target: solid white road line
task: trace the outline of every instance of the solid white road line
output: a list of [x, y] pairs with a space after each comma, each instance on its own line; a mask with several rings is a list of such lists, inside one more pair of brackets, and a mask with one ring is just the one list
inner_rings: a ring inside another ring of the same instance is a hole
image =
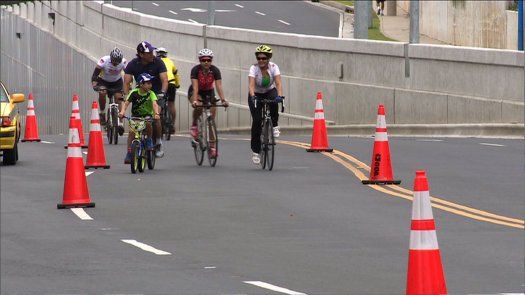
[[217, 10], [214, 11], [216, 12], [235, 12], [236, 10], [221, 9]]
[[481, 145], [491, 146], [500, 147], [505, 147], [505, 145], [498, 144], [484, 143], [478, 143]]
[[143, 243], [139, 242], [135, 240], [122, 239], [121, 241], [137, 247], [145, 251], [153, 253], [157, 255], [171, 255], [171, 253], [157, 249], [153, 247]]
[[260, 15], [264, 16], [267, 14], [257, 11], [255, 11], [255, 13]]
[[189, 22], [196, 23], [198, 24], [198, 22], [192, 19], [188, 19]]
[[160, 5], [154, 2], [152, 2], [152, 4], [158, 7]]
[[84, 208], [71, 208], [71, 212], [72, 211], [82, 220], [93, 220], [93, 218], [88, 215], [83, 209]]
[[239, 4], [236, 4], [234, 5], [240, 8], [244, 8], [245, 7]]
[[438, 139], [416, 139], [416, 141], [425, 142], [441, 142], [444, 140]]
[[291, 24], [282, 20], [277, 20], [280, 22], [286, 25], [290, 25]]
[[85, 176], [88, 176], [94, 173], [94, 171], [85, 171]]
[[205, 12], [208, 10], [197, 8], [193, 8], [189, 7], [191, 8], [186, 8], [180, 9], [184, 11], [197, 12]]
[[169, 12], [175, 15], [179, 14], [178, 13], [171, 10], [169, 10]]
[[40, 141], [43, 143], [50, 144], [54, 144], [54, 142], [46, 141], [42, 141], [44, 140]]
[[294, 291], [284, 288], [269, 284], [264, 282], [258, 281], [244, 281], [245, 283], [254, 285], [259, 287], [286, 294], [295, 295], [307, 295], [304, 293]]

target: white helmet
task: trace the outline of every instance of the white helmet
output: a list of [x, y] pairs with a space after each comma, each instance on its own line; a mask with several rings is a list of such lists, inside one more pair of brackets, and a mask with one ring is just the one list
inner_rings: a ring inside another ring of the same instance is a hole
[[166, 57], [168, 52], [167, 51], [164, 47], [159, 47], [156, 49], [156, 53], [158, 57]]
[[203, 57], [209, 57], [213, 58], [214, 54], [213, 51], [207, 48], [203, 48], [205, 49], [201, 49], [198, 53], [198, 57], [199, 59]]

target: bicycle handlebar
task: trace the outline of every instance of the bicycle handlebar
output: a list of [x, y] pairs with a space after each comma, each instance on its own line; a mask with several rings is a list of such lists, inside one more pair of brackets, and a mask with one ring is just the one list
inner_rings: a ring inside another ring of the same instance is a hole
[[118, 92], [122, 92], [122, 89], [118, 88], [107, 88], [106, 86], [102, 85], [98, 85], [93, 87], [93, 90], [97, 92], [101, 92], [104, 91], [114, 93]]
[[220, 107], [224, 107], [224, 108], [228, 107], [228, 106], [221, 104], [217, 104], [215, 105], [211, 104], [208, 104], [204, 105], [198, 105], [194, 107], [197, 108], [205, 108]]
[[283, 100], [279, 102], [276, 102], [275, 99], [265, 99], [259, 98], [256, 96], [253, 97], [255, 109], [257, 106], [257, 102], [260, 102], [264, 104], [271, 104], [275, 103], [279, 104], [280, 102], [281, 106], [281, 112], [284, 112], [285, 109], [284, 104], [284, 98], [283, 96]]
[[124, 116], [122, 117], [128, 120], [140, 120], [144, 121], [149, 122], [153, 121], [153, 118], [151, 116], [141, 117], [128, 116]]

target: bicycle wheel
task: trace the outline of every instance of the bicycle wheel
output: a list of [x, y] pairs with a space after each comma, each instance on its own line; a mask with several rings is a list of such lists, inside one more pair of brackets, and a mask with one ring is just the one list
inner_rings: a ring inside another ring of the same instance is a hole
[[109, 144], [112, 144], [114, 136], [113, 135], [113, 131], [114, 131], [111, 125], [111, 112], [109, 108], [108, 109], [105, 115], [106, 118], [105, 123], [106, 121], [105, 127]]
[[204, 157], [205, 147], [203, 143], [205, 137], [203, 135], [203, 127], [201, 122], [201, 118], [199, 118], [197, 122], [198, 129], [198, 133], [197, 142], [193, 145], [194, 149], [195, 159], [198, 165], [202, 165]]
[[146, 150], [147, 164], [149, 170], [153, 170], [155, 166], [156, 160], [155, 151], [153, 150], [148, 150], [147, 152]]
[[264, 170], [266, 168], [267, 148], [268, 142], [267, 129], [266, 127], [267, 123], [265, 120], [262, 126], [261, 137], [261, 141], [260, 160], [261, 168]]
[[267, 140], [266, 157], [268, 170], [270, 171], [273, 169], [274, 161], [274, 154], [275, 140], [273, 134], [273, 125], [271, 121], [272, 120], [268, 120], [266, 127]]
[[140, 148], [139, 157], [140, 159], [138, 167], [138, 171], [142, 173], [143, 172], [144, 172], [146, 164], [146, 150], [144, 145], [143, 142], [140, 144]]
[[134, 175], [138, 169], [140, 165], [140, 154], [139, 143], [137, 142], [133, 142], [131, 146], [132, 159], [131, 160], [131, 171]]
[[164, 127], [163, 131], [165, 135], [165, 138], [168, 142], [171, 138], [171, 123], [172, 125], [171, 115], [167, 110], [165, 113]]
[[118, 113], [116, 108], [112, 108], [111, 114], [112, 112], [111, 124], [113, 136], [113, 142], [116, 146], [118, 143]]
[[215, 167], [217, 160], [217, 156], [213, 157], [212, 155], [212, 151], [211, 147], [215, 147], [216, 151], [216, 155], [218, 155], [218, 137], [216, 127], [214, 120], [210, 117], [209, 116], [207, 125], [208, 131], [208, 145], [207, 143], [208, 148], [207, 151], [209, 163], [211, 167]]

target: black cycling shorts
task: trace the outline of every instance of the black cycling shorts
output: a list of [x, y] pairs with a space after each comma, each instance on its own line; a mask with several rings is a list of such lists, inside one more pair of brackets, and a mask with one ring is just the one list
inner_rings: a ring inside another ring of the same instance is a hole
[[[215, 92], [214, 89], [210, 89], [212, 90], [199, 91], [198, 95], [203, 102], [205, 101], [209, 101], [213, 104], [216, 104], [217, 100], [215, 96]], [[188, 99], [191, 103], [191, 98], [193, 94], [193, 88], [191, 85], [188, 90]]]
[[122, 78], [114, 82], [109, 82], [104, 80], [100, 77], [97, 77], [97, 81], [96, 81], [98, 86], [105, 86], [108, 90], [108, 96], [112, 95], [116, 93], [124, 91], [123, 90], [123, 82]]
[[171, 83], [169, 83], [166, 95], [167, 101], [174, 102], [176, 97], [176, 89], [175, 84]]

